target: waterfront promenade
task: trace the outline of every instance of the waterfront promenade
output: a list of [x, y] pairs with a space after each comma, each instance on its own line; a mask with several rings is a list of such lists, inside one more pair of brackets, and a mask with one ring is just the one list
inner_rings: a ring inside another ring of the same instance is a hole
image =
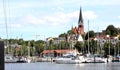
[[39, 62], [35, 63], [20, 63], [10, 64], [12, 63], [8, 64], [5, 64], [5, 70], [119, 70], [120, 68], [120, 63], [93, 63], [83, 64], [85, 63], [79, 64], [58, 64], [50, 62]]

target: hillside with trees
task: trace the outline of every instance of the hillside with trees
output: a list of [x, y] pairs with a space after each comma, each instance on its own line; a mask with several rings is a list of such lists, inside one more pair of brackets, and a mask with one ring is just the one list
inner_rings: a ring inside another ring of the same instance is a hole
[[[40, 56], [40, 53], [44, 50], [49, 50], [64, 49], [72, 49], [76, 48], [79, 52], [86, 53], [88, 52], [88, 34], [89, 32], [89, 38], [93, 38], [93, 39], [89, 41], [89, 52], [94, 53], [92, 54], [96, 53], [108, 55], [108, 47], [109, 45], [107, 44], [110, 44], [111, 55], [113, 55], [114, 50], [114, 46], [116, 46], [117, 48], [116, 47], [117, 52], [118, 50], [120, 51], [118, 48], [120, 48], [120, 41], [116, 43], [115, 45], [114, 45], [110, 42], [105, 42], [103, 46], [101, 48], [101, 44], [96, 40], [94, 40], [95, 36], [95, 32], [92, 30], [83, 34], [82, 37], [84, 41], [85, 42], [76, 42], [76, 40], [75, 36], [76, 36], [74, 32], [72, 30], [68, 30], [66, 33], [62, 33], [57, 37], [59, 38], [52, 38], [55, 40], [53, 40], [47, 44], [48, 41], [38, 40], [37, 41], [33, 40], [26, 41], [23, 39], [7, 39], [9, 40], [4, 39], [5, 44], [6, 46], [8, 40], [9, 46], [8, 44], [9, 48], [7, 46], [5, 49], [5, 53], [7, 53], [11, 52], [14, 56], [19, 55], [17, 56], [22, 55], [28, 55], [28, 47], [30, 47], [30, 55], [33, 56]], [[106, 35], [110, 35], [110, 37], [114, 36], [118, 36], [116, 35], [120, 34], [119, 31], [120, 33], [120, 29], [113, 26], [114, 25], [109, 25], [106, 29], [105, 31]], [[73, 39], [75, 42], [73, 43], [72, 42]], [[71, 44], [74, 44], [73, 45], [71, 48]], [[120, 36], [119, 35], [119, 40], [120, 40]], [[54, 42], [57, 41], [56, 43]]]

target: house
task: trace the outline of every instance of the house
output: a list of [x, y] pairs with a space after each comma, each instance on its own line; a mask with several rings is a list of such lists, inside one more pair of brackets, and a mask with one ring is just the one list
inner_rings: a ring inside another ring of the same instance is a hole
[[70, 54], [71, 54], [75, 55], [80, 53], [76, 50], [71, 50], [65, 49], [63, 50], [44, 50], [41, 54], [42, 56], [53, 57], [61, 56], [69, 53]]

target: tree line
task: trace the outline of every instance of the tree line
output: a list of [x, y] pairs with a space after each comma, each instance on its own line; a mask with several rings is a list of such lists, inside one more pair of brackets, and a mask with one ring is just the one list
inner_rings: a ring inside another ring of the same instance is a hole
[[[40, 53], [44, 50], [49, 50], [64, 49], [72, 49], [76, 48], [79, 52], [85, 53], [89, 52], [88, 51], [94, 54], [97, 53], [101, 54], [108, 55], [109, 52], [108, 51], [109, 47], [107, 46], [110, 46], [110, 50], [111, 50], [110, 54], [113, 55], [114, 55], [114, 51], [117, 54], [119, 50], [120, 46], [120, 41], [115, 44], [114, 46], [111, 42], [106, 42], [101, 46], [100, 42], [99, 44], [98, 41], [94, 40], [89, 41], [89, 51], [88, 49], [88, 40], [87, 42], [88, 36], [88, 32], [89, 34], [89, 38], [95, 38], [95, 32], [93, 31], [88, 31], [86, 34], [82, 35], [82, 36], [84, 40], [84, 42], [79, 42], [73, 43], [73, 47], [71, 43], [73, 42], [68, 41], [68, 36], [76, 34], [71, 30], [69, 30], [65, 33], [63, 33], [58, 36], [58, 38], [54, 38], [54, 40], [61, 38], [63, 38], [66, 40], [62, 41], [58, 42], [60, 43], [54, 43], [54, 41], [53, 40], [49, 41], [49, 44], [47, 44], [47, 41], [39, 40], [36, 41], [34, 40], [25, 41], [25, 40], [21, 38], [22, 39], [4, 39], [5, 44], [6, 46], [8, 42], [8, 47], [5, 48], [5, 53], [11, 53], [15, 56], [22, 56], [20, 55], [24, 56], [28, 55], [28, 48], [30, 48], [30, 56], [40, 56]], [[120, 29], [116, 28], [112, 25], [110, 25], [106, 28], [105, 33], [110, 35], [111, 36], [115, 36], [119, 34], [120, 33]], [[13, 43], [14, 45], [14, 46], [12, 45]], [[120, 40], [120, 36], [119, 39]], [[19, 46], [21, 47], [18, 47]], [[117, 48], [114, 48], [115, 47]]]

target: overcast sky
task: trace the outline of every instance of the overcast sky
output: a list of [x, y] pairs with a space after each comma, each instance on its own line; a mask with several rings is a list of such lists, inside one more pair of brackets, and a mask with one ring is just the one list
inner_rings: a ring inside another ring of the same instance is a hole
[[[23, 38], [26, 40], [36, 39], [35, 34], [36, 35], [40, 35], [37, 39], [43, 39], [49, 37], [58, 37], [59, 34], [66, 32], [71, 29], [72, 26], [77, 26], [78, 22], [80, 6], [81, 6], [83, 15], [85, 30], [86, 33], [87, 31], [88, 26], [87, 23], [88, 19], [89, 21], [90, 26], [90, 30], [94, 30], [95, 32], [104, 30], [107, 26], [112, 24], [113, 25], [116, 27], [120, 27], [120, 0], [4, 0], [5, 2], [4, 3], [6, 7], [6, 13], [8, 29], [8, 38]], [[6, 27], [4, 17], [5, 17], [4, 13], [3, 4], [3, 0], [1, 0], [0, 1], [0, 37], [3, 38], [7, 38], [6, 33]]]

